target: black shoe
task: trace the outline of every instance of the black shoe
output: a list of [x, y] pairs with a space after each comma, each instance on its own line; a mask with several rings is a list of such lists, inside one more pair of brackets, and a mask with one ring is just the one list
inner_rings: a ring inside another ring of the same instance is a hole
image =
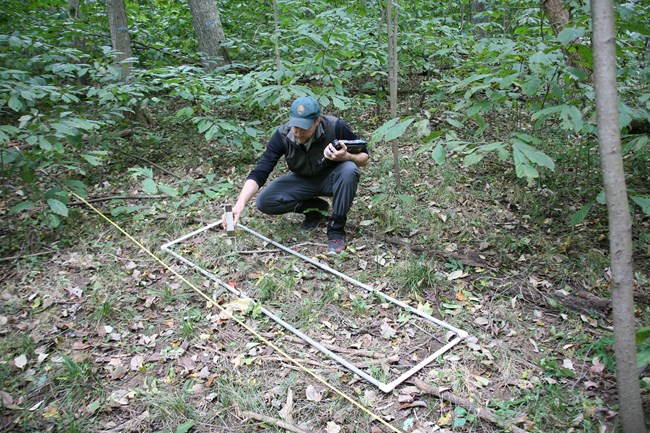
[[328, 202], [319, 198], [313, 198], [302, 203], [296, 210], [298, 212], [304, 213], [305, 217], [303, 222], [300, 227], [304, 230], [312, 230], [316, 228], [326, 219], [329, 206]]
[[334, 238], [328, 239], [328, 254], [332, 254], [336, 255], [340, 253], [346, 249], [347, 245], [345, 237], [341, 238]]

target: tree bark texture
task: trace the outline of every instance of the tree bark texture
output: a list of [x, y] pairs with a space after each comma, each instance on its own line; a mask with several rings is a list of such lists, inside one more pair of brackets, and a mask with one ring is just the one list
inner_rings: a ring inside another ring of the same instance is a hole
[[[563, 2], [563, 0], [541, 0], [541, 6], [550, 24], [554, 34], [556, 37], [570, 22], [570, 15]], [[588, 68], [583, 65], [584, 61], [577, 52], [570, 52], [565, 48], [562, 49], [567, 59], [568, 64], [581, 70], [589, 77], [591, 74]], [[576, 40], [575, 43], [580, 42]]]
[[131, 66], [129, 62], [123, 61], [132, 57], [131, 43], [128, 31], [126, 10], [124, 0], [106, 0], [109, 22], [110, 32], [113, 50], [118, 51], [115, 55], [115, 62], [118, 63], [121, 69], [121, 78], [124, 79], [129, 75]]
[[635, 323], [634, 316], [632, 246], [631, 223], [620, 141], [620, 128], [618, 122], [618, 96], [616, 78], [616, 56], [613, 0], [591, 0], [591, 9], [593, 24], [594, 82], [596, 93], [596, 104], [599, 150], [608, 211], [611, 270], [612, 310], [614, 325], [616, 370], [619, 401], [619, 411], [624, 433], [639, 433], [645, 431], [636, 358]]
[[274, 44], [276, 67], [279, 72], [283, 69], [282, 61], [279, 48], [280, 29], [279, 28], [279, 19], [277, 7], [277, 0], [272, 0], [272, 4], [274, 21], [274, 31], [275, 29], [274, 38]]
[[205, 54], [206, 58], [204, 62], [206, 68], [211, 69], [225, 65], [229, 60], [226, 50], [222, 46], [225, 36], [222, 25], [218, 8], [215, 0], [187, 0], [191, 11], [194, 27], [197, 38], [199, 51]]
[[[387, 0], [387, 6], [386, 10], [387, 24], [388, 53], [389, 61], [389, 75], [390, 113], [392, 118], [397, 117], [398, 76], [398, 47], [397, 43], [398, 37], [398, 8], [397, 3], [393, 4], [393, 0]], [[396, 185], [396, 189], [400, 191], [401, 185], [401, 178], [399, 164], [399, 152], [398, 143], [395, 139], [391, 144], [392, 148], [394, 167], [394, 173]]]

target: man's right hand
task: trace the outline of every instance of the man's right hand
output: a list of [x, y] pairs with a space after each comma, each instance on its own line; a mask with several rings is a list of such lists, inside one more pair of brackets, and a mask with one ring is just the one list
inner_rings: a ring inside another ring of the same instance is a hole
[[[233, 208], [232, 214], [233, 218], [233, 225], [236, 226], [238, 222], [240, 216], [243, 210], [243, 209], [238, 210], [237, 208]], [[227, 229], [227, 225], [226, 214], [225, 212], [222, 217], [222, 221], [221, 223], [223, 230]]]

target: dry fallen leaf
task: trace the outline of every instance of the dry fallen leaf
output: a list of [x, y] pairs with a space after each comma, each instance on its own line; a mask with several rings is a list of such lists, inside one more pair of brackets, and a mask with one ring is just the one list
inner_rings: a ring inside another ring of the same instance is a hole
[[327, 433], [340, 433], [341, 431], [341, 427], [337, 424], [331, 421], [327, 423], [326, 432]]
[[467, 275], [463, 275], [463, 271], [461, 270], [457, 270], [451, 273], [447, 276], [447, 280], [450, 281], [455, 280]]
[[446, 414], [438, 419], [437, 424], [440, 426], [445, 426], [450, 424], [452, 419], [452, 412], [450, 411], [449, 410]]
[[6, 408], [13, 406], [13, 397], [8, 393], [6, 391], [0, 390], [0, 396], [2, 400], [2, 406]]
[[26, 356], [24, 354], [14, 358], [14, 365], [18, 368], [22, 370], [26, 365], [28, 361]]
[[293, 390], [289, 389], [287, 394], [287, 398], [286, 402], [282, 408], [279, 412], [279, 417], [289, 423], [293, 423], [293, 419], [292, 414], [294, 402], [293, 397]]
[[67, 288], [65, 290], [71, 295], [76, 297], [80, 299], [81, 298], [83, 294], [83, 290], [81, 289], [77, 286], [73, 287]]
[[380, 328], [381, 336], [386, 339], [389, 339], [396, 334], [396, 332], [388, 323], [384, 322], [381, 326]]
[[308, 401], [319, 402], [321, 401], [322, 397], [322, 396], [321, 392], [317, 390], [314, 386], [310, 385], [309, 385], [306, 390], [306, 397]]
[[130, 367], [131, 371], [136, 371], [140, 370], [143, 366], [144, 362], [144, 357], [141, 355], [136, 355], [131, 359], [130, 363]]
[[575, 370], [573, 363], [570, 359], [566, 358], [563, 361], [563, 368], [565, 368], [571, 370]]

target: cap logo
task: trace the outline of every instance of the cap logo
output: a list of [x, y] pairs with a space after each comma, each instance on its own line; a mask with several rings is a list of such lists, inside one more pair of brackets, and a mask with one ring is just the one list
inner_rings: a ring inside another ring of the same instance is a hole
[[303, 114], [305, 110], [305, 106], [301, 104], [301, 105], [298, 106], [297, 110], [299, 115], [302, 115]]

